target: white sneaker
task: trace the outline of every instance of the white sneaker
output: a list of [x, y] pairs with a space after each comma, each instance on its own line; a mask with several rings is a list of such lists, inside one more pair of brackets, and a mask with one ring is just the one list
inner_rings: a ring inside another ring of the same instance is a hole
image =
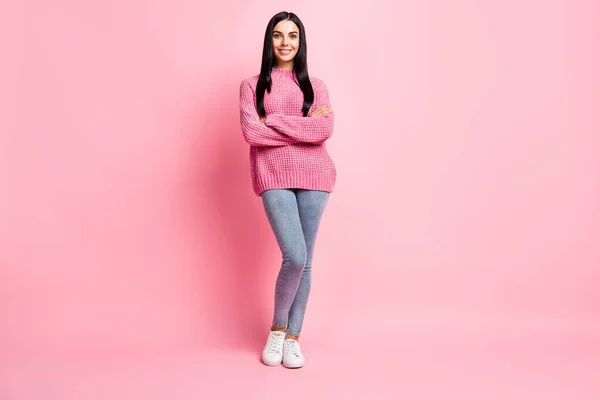
[[283, 348], [286, 332], [280, 331], [270, 331], [267, 341], [262, 353], [262, 359], [264, 363], [269, 366], [275, 366], [281, 364], [283, 359]]
[[305, 359], [301, 351], [299, 342], [295, 340], [291, 339], [287, 339], [284, 341], [283, 352], [283, 365], [288, 368], [299, 368], [304, 365]]

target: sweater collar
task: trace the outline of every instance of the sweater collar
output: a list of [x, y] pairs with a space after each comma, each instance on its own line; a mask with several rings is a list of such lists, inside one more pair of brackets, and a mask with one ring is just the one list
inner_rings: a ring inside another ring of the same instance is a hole
[[295, 74], [294, 70], [288, 69], [281, 69], [273, 67], [271, 70], [271, 76], [274, 77], [288, 77], [292, 78], [296, 75]]

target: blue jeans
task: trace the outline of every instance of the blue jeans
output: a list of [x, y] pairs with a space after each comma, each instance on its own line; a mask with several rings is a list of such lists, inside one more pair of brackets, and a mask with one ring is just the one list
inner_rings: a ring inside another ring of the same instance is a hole
[[299, 189], [276, 189], [264, 191], [261, 196], [266, 214], [282, 254], [282, 264], [276, 281], [273, 324], [278, 327], [287, 327], [287, 331], [290, 335], [299, 336], [301, 330], [311, 285], [311, 271], [312, 257], [317, 233], [323, 212], [329, 199], [329, 192]]

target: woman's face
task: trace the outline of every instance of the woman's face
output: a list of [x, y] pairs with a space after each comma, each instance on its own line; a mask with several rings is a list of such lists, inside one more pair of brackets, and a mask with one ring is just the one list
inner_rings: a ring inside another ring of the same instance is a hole
[[287, 67], [291, 68], [293, 65], [293, 60], [297, 53], [300, 41], [299, 29], [295, 23], [289, 20], [282, 20], [274, 27], [272, 40], [273, 42], [273, 51], [276, 58], [278, 67]]

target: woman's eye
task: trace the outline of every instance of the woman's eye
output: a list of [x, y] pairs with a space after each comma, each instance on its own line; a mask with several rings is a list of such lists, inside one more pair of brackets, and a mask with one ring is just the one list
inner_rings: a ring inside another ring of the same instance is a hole
[[[291, 35], [290, 38], [294, 40], [297, 39], [298, 36], [296, 35]], [[273, 34], [273, 38], [279, 38], [280, 36], [279, 34], [275, 34], [274, 36]]]

